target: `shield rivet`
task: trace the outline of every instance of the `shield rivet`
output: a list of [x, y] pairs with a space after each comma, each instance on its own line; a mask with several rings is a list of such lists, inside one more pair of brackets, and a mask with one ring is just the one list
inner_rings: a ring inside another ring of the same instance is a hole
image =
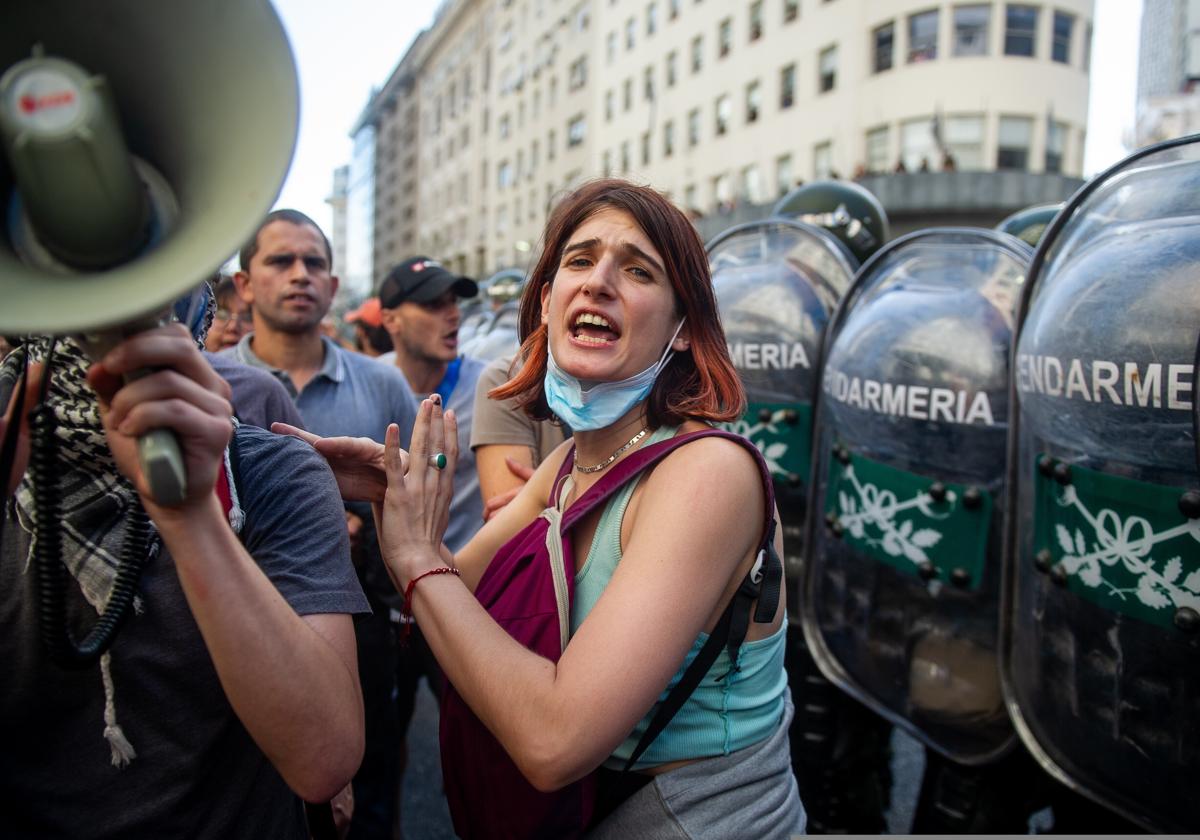
[[1195, 519], [1200, 518], [1200, 491], [1192, 490], [1188, 490], [1182, 494], [1179, 500], [1178, 505], [1180, 512], [1189, 519]]
[[796, 473], [789, 473], [787, 476], [787, 482], [790, 487], [799, 487], [802, 483], [802, 477]]
[[1189, 607], [1181, 607], [1175, 612], [1174, 619], [1175, 626], [1180, 630], [1191, 633], [1200, 628], [1200, 613]]
[[844, 465], [849, 465], [851, 458], [849, 450], [843, 446], [837, 446], [834, 451], [835, 457]]
[[932, 562], [927, 560], [920, 563], [917, 568], [919, 576], [924, 580], [928, 581], [938, 577], [938, 571]]
[[1060, 462], [1053, 467], [1053, 476], [1056, 482], [1064, 486], [1071, 484], [1072, 479], [1070, 465]]
[[838, 539], [841, 539], [844, 533], [844, 527], [839, 521], [835, 521], [831, 527], [831, 532], [834, 537]]
[[824, 521], [827, 527], [832, 527], [837, 521], [836, 514], [832, 511], [828, 511], [825, 515]]
[[975, 487], [969, 487], [964, 491], [963, 498], [963, 504], [966, 509], [971, 510], [976, 510], [980, 508], [982, 504], [982, 495], [979, 489]]
[[790, 425], [795, 425], [798, 423], [799, 417], [798, 413], [793, 409], [786, 409], [783, 414], [783, 418], [784, 422]]
[[1048, 573], [1053, 566], [1053, 555], [1049, 549], [1042, 549], [1035, 554], [1034, 561], [1034, 566], [1039, 572]]
[[768, 408], [761, 408], [758, 413], [758, 420], [762, 423], [769, 423], [772, 419], [772, 411]]
[[1054, 466], [1056, 462], [1050, 455], [1043, 455], [1038, 458], [1037, 466], [1039, 471], [1044, 477], [1049, 478], [1053, 477]]
[[928, 493], [935, 502], [941, 502], [945, 500], [947, 493], [947, 489], [943, 482], [938, 481], [933, 483], [928, 489]]
[[951, 573], [951, 581], [956, 587], [965, 588], [971, 583], [971, 576], [965, 569], [959, 568], [955, 568]]
[[1067, 585], [1069, 574], [1061, 563], [1052, 567], [1049, 574], [1052, 582], [1057, 586], [1064, 587]]

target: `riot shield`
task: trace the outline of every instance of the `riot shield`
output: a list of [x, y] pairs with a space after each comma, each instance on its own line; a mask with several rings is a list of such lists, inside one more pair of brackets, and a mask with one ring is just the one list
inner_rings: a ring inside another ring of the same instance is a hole
[[860, 271], [828, 330], [815, 438], [802, 612], [805, 634], [822, 671], [846, 691], [947, 758], [964, 765], [992, 763], [1016, 743], [1004, 707], [997, 662], [1001, 542], [1011, 330], [1017, 295], [1033, 252], [1013, 236], [985, 229], [945, 228], [913, 233], [886, 246]]
[[786, 665], [797, 712], [790, 731], [794, 769], [808, 816], [809, 830], [818, 833], [878, 833], [884, 829], [883, 813], [890, 788], [888, 757], [889, 727], [824, 679], [806, 648], [797, 615], [799, 600], [796, 591], [803, 549], [803, 527], [810, 470], [811, 431], [823, 335], [832, 311], [852, 280], [858, 262], [833, 235], [820, 228], [792, 220], [772, 219], [727, 230], [708, 245], [714, 285], [730, 352], [747, 392], [748, 408], [741, 421], [729, 426], [755, 442], [772, 468], [784, 537], [789, 616]]
[[1014, 373], [1004, 588], [1002, 674], [1008, 707], [1022, 739], [1047, 770], [1071, 786], [1150, 829], [1180, 833], [1200, 830], [1200, 811], [1192, 798], [1200, 784], [1200, 478], [1196, 458], [1194, 368], [1200, 322], [1200, 135], [1142, 150], [1093, 180], [1075, 195], [1047, 230], [1033, 261], [1017, 327]]
[[[751, 439], [762, 452], [775, 478], [777, 501], [784, 530], [787, 571], [793, 581], [798, 579], [810, 461], [812, 421], [816, 382], [825, 327], [836, 304], [850, 284], [856, 266], [853, 259], [833, 237], [810, 225], [781, 218], [732, 227], [707, 245], [715, 290], [729, 351], [747, 393], [747, 413], [729, 428]], [[797, 607], [789, 598], [789, 610]]]

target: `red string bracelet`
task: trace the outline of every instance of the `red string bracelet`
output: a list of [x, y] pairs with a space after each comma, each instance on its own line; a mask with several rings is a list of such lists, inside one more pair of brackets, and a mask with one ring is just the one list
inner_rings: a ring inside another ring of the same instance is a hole
[[424, 572], [411, 579], [404, 592], [404, 605], [401, 611], [401, 616], [403, 623], [403, 629], [401, 633], [401, 642], [406, 643], [410, 634], [412, 624], [415, 620], [411, 607], [413, 594], [416, 584], [422, 579], [431, 575], [452, 574], [456, 576], [461, 576], [460, 570], [449, 566], [442, 566]]

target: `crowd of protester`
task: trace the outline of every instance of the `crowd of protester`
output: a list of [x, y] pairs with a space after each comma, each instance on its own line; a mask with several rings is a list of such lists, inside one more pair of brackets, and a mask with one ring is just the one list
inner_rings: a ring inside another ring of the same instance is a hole
[[[784, 612], [771, 486], [754, 448], [711, 429], [740, 415], [745, 401], [721, 328], [703, 246], [686, 216], [654, 190], [608, 179], [586, 184], [555, 208], [520, 304], [520, 351], [485, 360], [461, 353], [462, 301], [478, 294], [478, 283], [423, 255], [395, 265], [368, 300], [344, 316], [349, 342], [329, 315], [339, 285], [329, 240], [314, 220], [296, 210], [276, 210], [250, 235], [233, 276], [216, 275], [176, 307], [182, 321], [136, 335], [95, 360], [72, 338], [22, 338], [3, 348], [0, 397], [5, 413], [6, 512], [0, 554], [0, 662], [7, 676], [0, 711], [7, 734], [0, 778], [0, 810], [17, 836], [176, 835], [210, 837], [398, 836], [408, 730], [421, 677], [453, 712], [442, 724], [446, 785], [456, 829], [462, 836], [788, 836], [804, 829], [804, 814], [790, 769], [787, 728], [792, 712], [783, 666]], [[138, 527], [150, 533], [134, 609], [96, 666], [64, 670], [40, 642], [39, 587], [30, 570], [45, 547], [37, 496], [47, 472], [30, 461], [28, 407], [42, 402], [55, 417], [53, 471], [62, 499], [60, 552], [69, 574], [65, 620], [76, 637], [104, 609]], [[513, 626], [497, 576], [562, 562], [573, 592], [549, 614], [553, 640], [545, 652]], [[177, 436], [188, 481], [182, 504], [159, 504], [136, 456], [138, 436], [164, 426]]]

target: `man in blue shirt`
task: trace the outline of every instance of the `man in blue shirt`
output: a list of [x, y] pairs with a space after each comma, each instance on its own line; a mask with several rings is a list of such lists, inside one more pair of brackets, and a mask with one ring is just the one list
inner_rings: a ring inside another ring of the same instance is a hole
[[[321, 333], [321, 323], [338, 288], [329, 241], [314, 221], [296, 210], [278, 210], [268, 215], [240, 254], [240, 269], [234, 277], [242, 300], [253, 307], [254, 330], [225, 353], [242, 362], [267, 369], [276, 376], [292, 396], [308, 430], [322, 436], [362, 436], [382, 443], [388, 423], [398, 423], [402, 440], [409, 441], [418, 406], [401, 372], [342, 348]], [[373, 616], [356, 624], [360, 668], [366, 714], [367, 754], [354, 781], [355, 809], [351, 837], [391, 837], [399, 751], [399, 738], [392, 699], [397, 645], [388, 617], [401, 603], [381, 561], [368, 505], [346, 505], [360, 578], [373, 608]]]

